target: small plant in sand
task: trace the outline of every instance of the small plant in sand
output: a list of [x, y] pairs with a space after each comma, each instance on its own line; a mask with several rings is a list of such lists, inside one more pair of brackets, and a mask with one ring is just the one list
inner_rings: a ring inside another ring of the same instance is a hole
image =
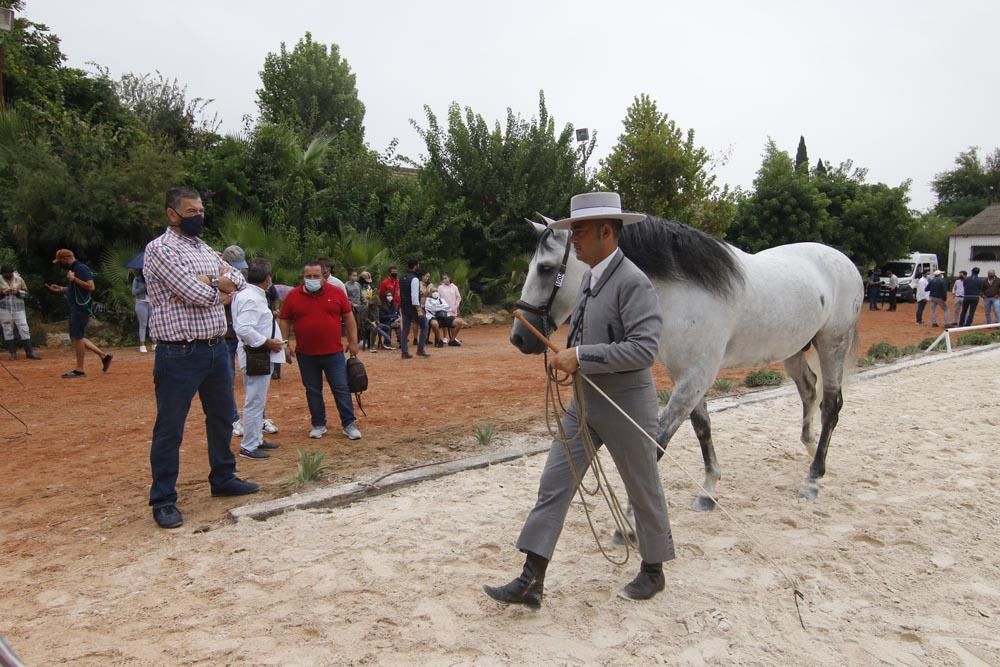
[[920, 350], [925, 350], [929, 348], [933, 342], [937, 339], [934, 337], [924, 337], [917, 345]]
[[981, 332], [975, 332], [966, 334], [960, 336], [957, 341], [959, 346], [970, 345], [975, 346], [992, 344], [994, 340], [990, 334]]
[[665, 404], [669, 402], [671, 395], [671, 391], [667, 390], [662, 390], [657, 393], [657, 395], [661, 403]]
[[901, 356], [901, 352], [898, 347], [885, 341], [881, 341], [870, 346], [867, 356], [877, 361], [893, 361]]
[[922, 349], [917, 345], [912, 344], [900, 348], [900, 354], [903, 356], [913, 356], [919, 353]]
[[861, 368], [867, 368], [873, 366], [876, 362], [870, 357], [859, 357], [857, 360], [857, 366]]
[[292, 480], [294, 484], [300, 485], [312, 481], [318, 480], [328, 467], [324, 464], [324, 453], [320, 452], [312, 452], [301, 450], [297, 450], [298, 459], [296, 476]]
[[475, 435], [479, 445], [486, 446], [490, 444], [495, 435], [495, 429], [493, 425], [488, 424], [475, 427]]
[[751, 371], [744, 380], [744, 384], [749, 387], [782, 385], [785, 376], [779, 371], [766, 369]]
[[713, 385], [713, 389], [720, 394], [727, 394], [734, 390], [734, 383], [730, 380], [723, 378], [717, 378]]

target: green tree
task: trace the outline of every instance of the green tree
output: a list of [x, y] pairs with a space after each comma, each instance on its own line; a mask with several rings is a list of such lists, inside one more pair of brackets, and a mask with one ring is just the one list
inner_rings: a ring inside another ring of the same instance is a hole
[[447, 257], [461, 256], [482, 269], [483, 275], [498, 275], [510, 254], [528, 251], [535, 242], [534, 234], [522, 218], [538, 210], [553, 215], [566, 214], [570, 196], [587, 189], [586, 164], [590, 151], [577, 152], [572, 125], [566, 125], [559, 133], [545, 103], [544, 93], [540, 91], [538, 116], [527, 122], [509, 110], [503, 128], [498, 121], [491, 127], [484, 118], [467, 107], [463, 111], [456, 102], [449, 107], [447, 129], [442, 128], [430, 107], [425, 107], [427, 128], [412, 123], [423, 139], [427, 150], [427, 161], [420, 166], [419, 181], [427, 193], [424, 211], [432, 210], [448, 231]]
[[627, 208], [671, 219], [675, 219], [717, 234], [723, 234], [735, 211], [734, 201], [726, 188], [721, 190], [715, 185], [715, 176], [710, 173], [711, 157], [706, 149], [695, 144], [694, 130], [682, 131], [646, 94], [640, 94], [628, 109], [624, 121], [624, 131], [618, 138], [618, 143], [601, 165], [597, 178], [603, 188], [618, 192]]
[[803, 241], [823, 241], [827, 231], [829, 216], [826, 209], [831, 202], [808, 175], [797, 172], [789, 155], [780, 149], [770, 138], [765, 148], [763, 160], [753, 184], [753, 191], [739, 203], [734, 224], [726, 235], [737, 245], [749, 251], [754, 252], [778, 245]]
[[945, 263], [948, 256], [950, 235], [958, 223], [953, 219], [931, 211], [920, 215], [914, 220], [913, 231], [910, 243], [909, 250], [932, 253], [936, 254], [940, 262]]
[[365, 108], [358, 98], [355, 77], [347, 61], [341, 58], [338, 45], [332, 44], [328, 47], [313, 41], [308, 31], [290, 52], [282, 41], [279, 53], [268, 53], [261, 72], [262, 87], [257, 91], [258, 105], [263, 122], [271, 124], [290, 124], [309, 138], [323, 133], [332, 137], [344, 132], [360, 144], [363, 140], [363, 123]]
[[975, 215], [992, 203], [1000, 201], [1000, 147], [980, 160], [978, 148], [972, 147], [956, 156], [954, 169], [937, 174], [931, 185], [938, 198], [934, 211], [939, 214], [962, 221]]
[[155, 77], [148, 75], [125, 74], [115, 85], [115, 90], [120, 101], [146, 129], [154, 137], [166, 139], [176, 150], [186, 150], [213, 138], [220, 124], [217, 115], [208, 116], [207, 108], [213, 100], [200, 98], [188, 98], [186, 86], [180, 85], [176, 79], [170, 79], [157, 72]]
[[805, 139], [801, 134], [800, 137], [796, 153], [795, 164], [795, 170], [800, 173], [808, 174], [809, 166], [809, 159]]

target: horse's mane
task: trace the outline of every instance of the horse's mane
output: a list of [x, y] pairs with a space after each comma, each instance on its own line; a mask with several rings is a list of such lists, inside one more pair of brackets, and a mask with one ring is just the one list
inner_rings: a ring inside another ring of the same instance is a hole
[[737, 287], [745, 284], [745, 276], [730, 246], [719, 239], [677, 222], [650, 216], [638, 223], [624, 226], [618, 243], [625, 255], [649, 277], [667, 281], [681, 281], [691, 283], [723, 297], [734, 297]]

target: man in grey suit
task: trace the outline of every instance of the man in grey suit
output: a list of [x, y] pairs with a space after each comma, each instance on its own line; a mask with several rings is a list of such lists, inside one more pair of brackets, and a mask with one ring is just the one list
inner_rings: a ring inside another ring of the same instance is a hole
[[[585, 193], [571, 198], [571, 217], [552, 224], [550, 228], [571, 230], [571, 241], [577, 257], [592, 268], [584, 274], [582, 287], [571, 322], [568, 346], [555, 357], [551, 365], [566, 373], [583, 372], [651, 435], [657, 430], [657, 397], [651, 369], [657, 354], [661, 325], [660, 303], [650, 281], [618, 248], [618, 238], [623, 225], [641, 221], [645, 215], [622, 212], [617, 193]], [[631, 600], [648, 600], [665, 587], [662, 563], [675, 557], [663, 488], [657, 473], [655, 445], [590, 386], [586, 384], [583, 397], [590, 436], [597, 447], [606, 443], [633, 505], [642, 564], [639, 573], [618, 595]], [[527, 556], [521, 575], [503, 587], [484, 586], [484, 592], [497, 601], [537, 607], [541, 604], [544, 576], [580, 479], [591, 462], [584, 446], [575, 398], [561, 421], [572, 459], [570, 463], [565, 443], [554, 441], [539, 483], [538, 500], [525, 523], [516, 545]]]

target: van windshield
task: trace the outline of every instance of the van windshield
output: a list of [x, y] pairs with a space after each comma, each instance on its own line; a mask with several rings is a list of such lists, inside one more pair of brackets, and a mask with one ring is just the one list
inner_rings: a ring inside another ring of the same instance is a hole
[[914, 263], [910, 262], [889, 262], [883, 268], [892, 272], [896, 277], [909, 277], [913, 275]]

